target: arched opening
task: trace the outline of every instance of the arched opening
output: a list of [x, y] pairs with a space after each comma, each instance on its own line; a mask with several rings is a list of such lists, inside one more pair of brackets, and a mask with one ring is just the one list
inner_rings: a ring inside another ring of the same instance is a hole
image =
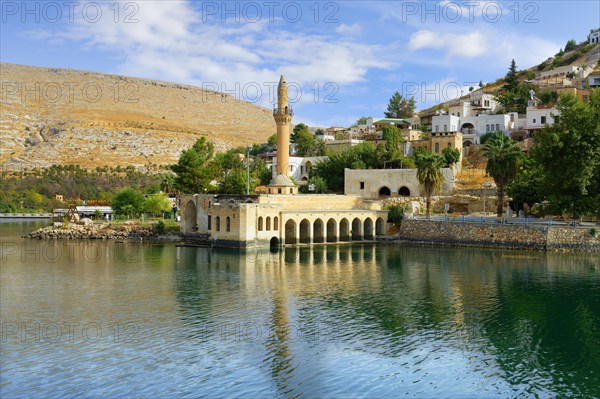
[[465, 140], [463, 143], [463, 147], [469, 147], [473, 145], [473, 142], [469, 140]]
[[262, 216], [258, 218], [258, 231], [263, 231], [263, 218]]
[[461, 126], [461, 130], [463, 134], [473, 134], [475, 130], [475, 128], [473, 124], [471, 123], [465, 123]]
[[266, 217], [266, 231], [270, 231], [271, 229], [271, 219], [270, 217]]
[[220, 216], [217, 216], [216, 219], [216, 226], [215, 230], [218, 231], [220, 231], [221, 225], [221, 220]]
[[337, 242], [337, 228], [335, 219], [329, 219], [326, 226], [327, 230], [327, 242]]
[[406, 186], [402, 186], [399, 190], [398, 192], [400, 196], [407, 197], [411, 196], [410, 195], [410, 191]]
[[372, 240], [374, 239], [373, 234], [373, 223], [372, 219], [368, 218], [364, 220], [364, 239], [367, 240]]
[[270, 241], [270, 246], [271, 248], [275, 247], [279, 247], [279, 239], [276, 237], [272, 237]]
[[379, 189], [379, 196], [380, 198], [389, 197], [391, 194], [391, 192], [389, 188], [385, 186]]
[[227, 217], [226, 218], [226, 231], [229, 232], [231, 231], [231, 227], [230, 218], [229, 216]]
[[300, 224], [300, 243], [306, 243], [306, 244], [310, 243], [310, 223], [307, 219], [303, 219]]
[[324, 232], [324, 224], [322, 220], [320, 219], [316, 219], [313, 225], [313, 242], [316, 243], [322, 243], [325, 241]]
[[362, 240], [362, 224], [360, 220], [361, 219], [355, 218], [352, 222], [352, 228], [351, 233], [353, 242], [354, 241], [358, 241]]
[[194, 201], [190, 200], [186, 205], [184, 212], [184, 232], [189, 233], [198, 232], [197, 219], [197, 210]]
[[276, 231], [278, 230], [279, 224], [278, 217], [274, 217], [273, 224], [275, 232]]
[[297, 243], [296, 230], [296, 223], [294, 220], [290, 219], [285, 224], [285, 244], [295, 244]]
[[376, 222], [376, 234], [377, 236], [384, 235], [386, 232], [386, 222], [382, 219], [384, 218], [378, 218]]
[[344, 218], [340, 221], [339, 226], [339, 241], [348, 241], [350, 240], [349, 233], [349, 224], [348, 219]]

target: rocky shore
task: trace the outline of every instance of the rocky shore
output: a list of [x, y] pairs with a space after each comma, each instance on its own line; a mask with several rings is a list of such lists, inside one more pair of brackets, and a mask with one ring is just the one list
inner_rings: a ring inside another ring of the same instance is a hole
[[67, 225], [60, 223], [54, 223], [54, 225], [39, 229], [23, 236], [23, 238], [40, 239], [124, 239], [132, 238], [135, 239], [154, 239], [179, 240], [181, 237], [161, 234], [155, 228], [148, 226], [143, 226], [136, 224], [113, 224], [109, 223], [95, 224], [92, 223], [78, 224], [71, 223]]

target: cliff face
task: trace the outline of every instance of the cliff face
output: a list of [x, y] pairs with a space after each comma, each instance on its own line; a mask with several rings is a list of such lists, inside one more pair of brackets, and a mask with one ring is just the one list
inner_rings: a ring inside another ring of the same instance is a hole
[[0, 165], [3, 169], [14, 170], [58, 164], [76, 164], [86, 167], [127, 165], [151, 167], [175, 162], [182, 150], [192, 145], [198, 137], [204, 136], [220, 149], [241, 145], [266, 142], [268, 137], [277, 131], [271, 110], [237, 100], [233, 96], [205, 90], [197, 87], [122, 76], [65, 69], [55, 69], [0, 63]]

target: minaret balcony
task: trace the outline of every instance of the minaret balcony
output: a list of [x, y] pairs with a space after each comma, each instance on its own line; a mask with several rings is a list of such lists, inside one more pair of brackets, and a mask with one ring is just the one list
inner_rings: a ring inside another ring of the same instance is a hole
[[294, 114], [294, 112], [292, 108], [291, 107], [279, 108], [275, 107], [274, 109], [273, 107], [273, 115], [288, 115], [293, 116]]

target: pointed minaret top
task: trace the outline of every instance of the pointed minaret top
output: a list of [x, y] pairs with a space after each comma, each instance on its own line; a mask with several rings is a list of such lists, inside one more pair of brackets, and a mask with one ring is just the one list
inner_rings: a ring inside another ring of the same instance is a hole
[[281, 75], [279, 83], [279, 86], [285, 85], [287, 84], [284, 75]]

